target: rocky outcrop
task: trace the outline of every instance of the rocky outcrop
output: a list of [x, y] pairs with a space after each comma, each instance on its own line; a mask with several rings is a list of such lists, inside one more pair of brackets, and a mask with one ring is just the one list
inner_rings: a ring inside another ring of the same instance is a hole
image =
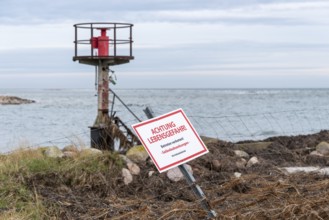
[[35, 103], [35, 101], [34, 100], [30, 100], [21, 98], [14, 96], [0, 96], [0, 105], [13, 105], [26, 104]]

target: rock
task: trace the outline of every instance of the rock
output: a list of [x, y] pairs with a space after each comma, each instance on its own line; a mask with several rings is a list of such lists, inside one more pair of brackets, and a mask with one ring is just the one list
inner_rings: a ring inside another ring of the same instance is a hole
[[74, 151], [64, 151], [63, 153], [63, 157], [66, 158], [73, 158], [77, 157], [78, 153]]
[[138, 165], [132, 162], [128, 163], [127, 162], [127, 166], [129, 170], [132, 175], [139, 175], [140, 173], [140, 169]]
[[50, 146], [52, 147], [48, 147], [44, 152], [45, 156], [53, 158], [62, 158], [64, 155], [62, 151], [57, 147], [55, 146]]
[[219, 160], [215, 159], [213, 160], [212, 161], [212, 165], [215, 170], [220, 170], [221, 166], [221, 164]]
[[122, 168], [122, 174], [123, 180], [125, 185], [129, 185], [133, 180], [133, 177], [129, 170], [125, 168]]
[[245, 168], [245, 167], [247, 163], [247, 162], [244, 158], [240, 158], [236, 163], [237, 168], [241, 169]]
[[316, 151], [313, 151], [309, 154], [313, 156], [318, 156], [322, 157], [324, 155], [322, 154], [315, 150]]
[[[167, 172], [167, 176], [171, 181], [176, 182], [180, 181], [185, 178], [183, 174], [178, 167], [174, 167], [176, 168], [173, 168], [168, 171]], [[191, 166], [187, 164], [185, 164], [186, 167], [188, 171], [192, 174], [193, 174], [193, 172]]]
[[247, 143], [235, 144], [234, 149], [239, 150], [241, 150], [246, 151], [250, 153], [251, 152], [256, 152], [267, 149], [272, 143], [273, 142], [250, 142], [252, 143]]
[[235, 172], [234, 175], [236, 178], [240, 178], [242, 174], [238, 172]]
[[284, 167], [280, 169], [286, 174], [292, 174], [301, 172], [308, 173], [317, 173], [328, 176], [329, 174], [329, 167], [322, 167], [324, 168], [316, 167]]
[[82, 155], [86, 156], [90, 156], [103, 154], [103, 152], [101, 150], [93, 148], [85, 148], [87, 149], [83, 149], [81, 152]]
[[234, 150], [235, 155], [241, 158], [249, 159], [247, 158], [249, 158], [249, 154], [244, 151], [240, 150]]
[[201, 139], [204, 143], [206, 145], [218, 143], [220, 141], [218, 139], [205, 136], [200, 136]]
[[69, 146], [65, 146], [62, 150], [62, 152], [68, 151], [71, 152], [79, 152], [79, 149], [74, 145], [67, 145]]
[[148, 173], [148, 177], [150, 177], [156, 172], [154, 171], [149, 171]]
[[248, 168], [254, 165], [259, 163], [259, 162], [258, 158], [254, 156], [254, 157], [251, 158], [247, 163], [246, 167]]
[[120, 154], [119, 157], [123, 159], [122, 160], [126, 163], [124, 164], [133, 163], [131, 160], [124, 155]]
[[130, 148], [126, 154], [127, 157], [131, 160], [138, 163], [139, 162], [145, 162], [149, 156], [147, 152], [143, 146], [141, 145], [137, 145], [139, 146], [135, 146], [131, 148]]
[[321, 154], [324, 155], [329, 155], [329, 143], [325, 142], [320, 142], [316, 147], [316, 151]]
[[24, 99], [14, 96], [0, 96], [0, 104], [5, 105], [13, 105], [26, 104], [35, 103], [35, 101], [33, 100]]

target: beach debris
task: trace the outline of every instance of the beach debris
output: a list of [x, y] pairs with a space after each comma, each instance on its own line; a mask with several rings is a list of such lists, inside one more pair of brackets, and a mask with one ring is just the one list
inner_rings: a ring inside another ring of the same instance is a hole
[[324, 142], [320, 142], [316, 147], [316, 151], [321, 154], [324, 155], [329, 155], [329, 143], [322, 141]]
[[259, 163], [259, 161], [257, 157], [255, 156], [251, 157], [253, 158], [249, 158], [251, 159], [247, 162], [246, 167], [248, 168], [253, 166]]
[[247, 162], [244, 158], [240, 158], [237, 162], [236, 160], [236, 167], [240, 169], [246, 168], [245, 167], [247, 163]]
[[126, 168], [122, 168], [122, 174], [123, 180], [125, 185], [129, 185], [133, 180], [133, 177], [129, 170]]
[[[178, 167], [175, 167], [167, 171], [167, 175], [168, 179], [169, 179], [174, 182], [176, 182], [180, 181], [184, 179], [184, 175], [183, 174]], [[188, 171], [192, 174], [193, 174], [193, 171], [191, 166], [187, 164], [185, 164], [186, 167]]]
[[135, 162], [145, 162], [149, 156], [147, 152], [143, 146], [144, 145], [138, 145], [131, 148], [127, 151], [126, 156], [131, 160]]
[[249, 159], [250, 155], [249, 157], [249, 154], [244, 151], [240, 150], [234, 150], [235, 155], [241, 158]]
[[139, 175], [140, 173], [140, 169], [139, 167], [136, 163], [130, 162], [128, 164], [127, 162], [127, 167], [132, 175]]
[[33, 100], [24, 99], [19, 97], [13, 96], [0, 96], [0, 104], [3, 105], [13, 105], [26, 104], [35, 103], [35, 101]]

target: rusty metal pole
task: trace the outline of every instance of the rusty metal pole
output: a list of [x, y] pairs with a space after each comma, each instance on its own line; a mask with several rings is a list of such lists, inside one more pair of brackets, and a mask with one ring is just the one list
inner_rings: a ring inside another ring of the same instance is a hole
[[98, 72], [98, 114], [97, 119], [95, 125], [104, 126], [105, 126], [108, 121], [107, 119], [109, 118], [108, 114], [109, 110], [109, 69], [107, 64], [105, 64], [101, 61], [99, 65]]
[[111, 124], [111, 120], [109, 116], [109, 68], [107, 63], [100, 61], [98, 67], [98, 86], [97, 90], [98, 100], [98, 113], [94, 124], [91, 128], [91, 143], [92, 147], [100, 149], [109, 150], [113, 150], [113, 141], [109, 133], [106, 129]]

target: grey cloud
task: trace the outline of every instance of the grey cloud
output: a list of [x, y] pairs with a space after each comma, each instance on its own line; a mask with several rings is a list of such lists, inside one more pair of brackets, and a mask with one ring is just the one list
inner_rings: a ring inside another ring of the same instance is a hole
[[[0, 21], [4, 24], [17, 24], [55, 22], [69, 20], [82, 20], [86, 21], [95, 20], [125, 20], [130, 18], [138, 21], [140, 17], [134, 15], [139, 12], [145, 14], [142, 18], [152, 22], [155, 17], [150, 16], [149, 12], [180, 10], [186, 11], [193, 10], [197, 10], [237, 8], [262, 4], [285, 2], [296, 2], [298, 1], [270, 0], [265, 1], [259, 0], [208, 0], [204, 1], [196, 0], [183, 0], [179, 1], [173, 0], [163, 0], [159, 1], [149, 0], [143, 0], [139, 1], [131, 0], [110, 0], [112, 1], [96, 0], [92, 1], [88, 0], [73, 1], [61, 0], [54, 1], [34, 0], [27, 0], [23, 1], [17, 0], [2, 0], [0, 3]], [[243, 22], [243, 20], [228, 19], [227, 22]], [[161, 18], [162, 21], [176, 21], [178, 20], [167, 18]], [[268, 19], [270, 23], [277, 22], [272, 19]], [[244, 22], [254, 23], [253, 19]], [[289, 23], [290, 21], [285, 21]]]

